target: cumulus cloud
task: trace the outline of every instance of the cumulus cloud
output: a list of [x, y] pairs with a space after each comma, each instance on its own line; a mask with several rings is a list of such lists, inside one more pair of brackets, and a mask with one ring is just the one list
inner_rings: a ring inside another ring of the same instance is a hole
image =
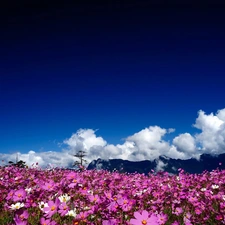
[[14, 154], [0, 154], [1, 158], [2, 158], [1, 165], [7, 165], [9, 161], [16, 162], [16, 160], [20, 160], [25, 161], [28, 166], [31, 167], [32, 165], [36, 165], [37, 162], [39, 167], [45, 168], [51, 165], [51, 166], [58, 167], [71, 167], [74, 162], [74, 161], [73, 157], [68, 153], [70, 152], [57, 152], [53, 151], [45, 152], [40, 152], [36, 153], [35, 151], [31, 150], [27, 153], [23, 153], [23, 154], [19, 152]]
[[202, 149], [201, 149], [203, 153], [214, 154], [218, 154], [225, 153], [225, 109], [223, 109], [218, 111], [215, 115], [212, 113], [208, 115], [206, 115], [204, 111], [200, 110], [199, 113], [198, 117], [195, 122], [194, 127], [195, 127], [201, 130], [201, 131], [203, 131], [195, 136], [196, 142], [200, 143], [202, 147]]
[[156, 160], [157, 164], [156, 168], [155, 169], [156, 172], [163, 171], [164, 171], [164, 168], [169, 164], [162, 162], [164, 161], [159, 160]]
[[[191, 134], [187, 133], [183, 133], [185, 134], [181, 134], [173, 139], [173, 144], [177, 152], [183, 153], [183, 157], [190, 158], [197, 158], [197, 160], [200, 156], [200, 154], [196, 146], [196, 142], [194, 137]], [[181, 156], [180, 158], [182, 158]]]
[[[218, 111], [215, 115], [212, 113], [208, 115], [202, 110], [198, 111], [198, 116], [193, 126], [201, 131], [194, 135], [187, 133], [177, 135], [171, 142], [165, 140], [165, 135], [175, 131], [174, 127], [166, 129], [158, 126], [150, 126], [141, 130], [138, 132], [131, 135], [124, 139], [124, 143], [115, 145], [109, 143], [101, 137], [96, 135], [97, 131], [92, 129], [80, 129], [70, 137], [63, 141], [64, 147], [61, 152], [55, 151], [38, 153], [34, 151], [29, 151], [28, 153], [24, 154], [19, 153], [19, 159], [25, 161], [29, 166], [37, 162], [42, 167], [46, 167], [49, 163], [56, 166], [70, 167], [76, 159], [72, 156], [76, 153], [81, 150], [85, 151], [87, 155], [86, 158], [89, 162], [98, 158], [105, 159], [121, 159], [133, 161], [148, 160], [153, 160], [157, 159], [157, 170], [161, 170], [166, 166], [163, 162], [159, 160], [159, 156], [163, 156], [178, 159], [199, 158], [201, 154], [205, 153], [212, 154], [218, 154], [225, 153], [225, 109], [223, 109]], [[0, 157], [6, 162], [10, 161], [15, 161], [15, 155], [0, 154]]]

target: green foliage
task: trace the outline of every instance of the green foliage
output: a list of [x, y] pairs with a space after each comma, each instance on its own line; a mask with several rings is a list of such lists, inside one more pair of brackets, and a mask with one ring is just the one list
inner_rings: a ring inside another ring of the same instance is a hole
[[21, 168], [26, 168], [27, 167], [26, 162], [25, 162], [21, 160], [15, 163], [11, 161], [7, 162], [11, 165], [14, 166]]

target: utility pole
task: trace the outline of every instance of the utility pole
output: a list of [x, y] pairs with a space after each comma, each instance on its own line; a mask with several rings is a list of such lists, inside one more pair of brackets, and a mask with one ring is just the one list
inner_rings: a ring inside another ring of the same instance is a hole
[[18, 151], [16, 154], [16, 165], [18, 162]]

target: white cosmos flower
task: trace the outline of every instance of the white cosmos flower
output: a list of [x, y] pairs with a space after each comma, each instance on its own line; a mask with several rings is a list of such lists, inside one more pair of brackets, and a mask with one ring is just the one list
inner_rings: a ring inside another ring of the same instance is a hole
[[58, 198], [62, 204], [62, 202], [63, 202], [67, 203], [70, 199], [71, 198], [68, 194], [64, 194], [58, 197]]
[[74, 210], [71, 210], [69, 211], [64, 215], [69, 216], [76, 217], [77, 215], [75, 208]]
[[38, 203], [40, 210], [44, 211], [42, 210], [46, 207], [48, 207], [48, 203], [45, 203], [42, 201]]
[[84, 210], [89, 210], [91, 208], [87, 206], [86, 207], [85, 205]]
[[219, 185], [212, 185], [212, 187], [211, 185], [212, 189], [218, 189], [219, 187]]
[[11, 208], [13, 210], [19, 209], [23, 207], [24, 207], [24, 203], [17, 202], [16, 204], [12, 204], [9, 208]]
[[225, 195], [222, 195], [223, 200], [225, 201]]
[[26, 188], [25, 191], [29, 194], [31, 192], [32, 188]]

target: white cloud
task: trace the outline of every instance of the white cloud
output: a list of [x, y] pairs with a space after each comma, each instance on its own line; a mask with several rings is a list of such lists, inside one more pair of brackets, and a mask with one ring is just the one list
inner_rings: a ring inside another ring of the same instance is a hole
[[198, 128], [199, 129], [203, 131], [195, 136], [196, 140], [196, 142], [200, 143], [202, 150], [203, 153], [214, 154], [218, 154], [225, 153], [225, 109], [223, 109], [218, 111], [215, 115], [212, 113], [208, 115], [204, 114], [206, 113], [200, 110], [199, 113], [198, 117], [195, 122], [194, 127]]
[[[225, 153], [225, 109], [223, 109], [218, 111], [215, 115], [212, 113], [208, 115], [202, 110], [199, 111], [194, 127], [200, 130], [200, 132], [194, 136], [189, 133], [178, 134], [172, 141], [171, 145], [169, 141], [164, 140], [165, 135], [175, 131], [173, 128], [166, 129], [158, 126], [151, 126], [131, 135], [124, 139], [124, 143], [115, 145], [109, 144], [101, 137], [96, 135], [96, 130], [88, 129], [80, 129], [69, 138], [62, 142], [67, 146], [60, 152], [56, 151], [48, 152], [39, 152], [29, 151], [28, 153], [24, 154], [19, 153], [19, 159], [25, 161], [29, 166], [34, 163], [38, 162], [41, 167], [45, 167], [50, 163], [57, 166], [71, 166], [76, 159], [72, 155], [80, 150], [84, 150], [87, 154], [86, 159], [90, 162], [95, 159], [114, 159], [114, 158], [130, 160], [130, 161], [151, 160], [158, 159], [158, 157], [163, 155], [175, 159], [188, 159], [192, 157], [197, 158], [203, 153], [216, 154]], [[0, 154], [1, 159], [5, 160], [5, 162], [11, 161], [15, 161], [16, 155]], [[161, 161], [158, 161], [158, 169], [163, 168]]]
[[164, 171], [164, 168], [169, 164], [162, 162], [164, 161], [159, 160], [155, 160], [157, 161], [157, 165], [155, 169], [156, 172], [160, 171]]
[[190, 134], [188, 133], [183, 133], [185, 134], [181, 134], [173, 139], [173, 144], [175, 148], [178, 152], [184, 153], [183, 157], [186, 158], [197, 158], [197, 160], [200, 156], [200, 154], [196, 146], [195, 138]]
[[74, 157], [72, 156], [67, 152], [53, 152], [55, 151], [47, 152], [39, 152], [37, 153], [31, 150], [27, 153], [23, 154], [18, 152], [19, 153], [11, 154], [0, 154], [1, 158], [5, 161], [0, 164], [3, 165], [7, 165], [9, 161], [16, 162], [16, 157], [19, 160], [25, 161], [26, 163], [29, 167], [33, 165], [31, 164], [35, 164], [38, 163], [39, 166], [43, 168], [48, 167], [49, 164], [59, 167], [65, 167], [72, 166], [72, 165], [74, 161]]
[[90, 129], [80, 129], [68, 139], [64, 140], [64, 144], [66, 144], [75, 150], [87, 150], [94, 146], [100, 146], [102, 147], [106, 145], [108, 143], [101, 137], [96, 137], [95, 132], [94, 130]]

